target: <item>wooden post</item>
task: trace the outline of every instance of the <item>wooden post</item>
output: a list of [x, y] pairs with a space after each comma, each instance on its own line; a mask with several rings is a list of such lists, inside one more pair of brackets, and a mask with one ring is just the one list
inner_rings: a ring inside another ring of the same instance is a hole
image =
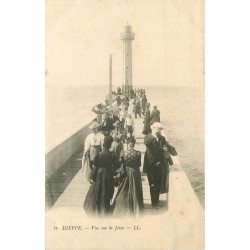
[[109, 110], [113, 109], [112, 108], [112, 55], [110, 55], [109, 62]]

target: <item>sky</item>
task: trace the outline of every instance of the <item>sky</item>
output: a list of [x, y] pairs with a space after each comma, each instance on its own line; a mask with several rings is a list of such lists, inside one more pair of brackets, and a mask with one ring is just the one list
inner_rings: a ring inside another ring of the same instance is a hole
[[109, 0], [46, 0], [46, 86], [57, 85], [101, 85], [109, 83], [109, 55], [112, 54], [113, 64], [113, 86], [122, 85], [123, 77], [123, 42], [119, 38], [127, 23], [132, 26], [132, 30], [135, 34], [135, 39], [132, 43], [133, 53], [133, 86], [140, 85], [204, 86], [204, 0], [138, 0], [134, 1], [119, 0], [115, 1]]

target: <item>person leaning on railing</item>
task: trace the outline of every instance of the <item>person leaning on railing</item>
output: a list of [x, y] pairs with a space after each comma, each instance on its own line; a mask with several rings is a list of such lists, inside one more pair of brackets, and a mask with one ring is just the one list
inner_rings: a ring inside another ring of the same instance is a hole
[[159, 199], [162, 180], [162, 167], [164, 163], [164, 151], [163, 147], [167, 144], [165, 137], [161, 135], [161, 130], [162, 132], [163, 127], [160, 123], [156, 122], [151, 126], [152, 132], [151, 134], [146, 135], [144, 139], [144, 143], [146, 146], [146, 151], [144, 157], [144, 161], [143, 172], [148, 174], [147, 175], [148, 181], [149, 182], [150, 190], [151, 201], [153, 209], [157, 209], [156, 208], [161, 206]]

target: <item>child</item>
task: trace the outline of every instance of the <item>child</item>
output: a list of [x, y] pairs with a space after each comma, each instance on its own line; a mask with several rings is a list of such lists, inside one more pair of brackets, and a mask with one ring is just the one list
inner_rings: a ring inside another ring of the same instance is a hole
[[134, 122], [132, 116], [131, 118], [131, 114], [128, 114], [125, 120], [124, 127], [126, 132], [124, 133], [126, 133], [126, 137], [127, 137], [127, 133], [129, 133], [130, 137], [133, 135], [134, 129]]

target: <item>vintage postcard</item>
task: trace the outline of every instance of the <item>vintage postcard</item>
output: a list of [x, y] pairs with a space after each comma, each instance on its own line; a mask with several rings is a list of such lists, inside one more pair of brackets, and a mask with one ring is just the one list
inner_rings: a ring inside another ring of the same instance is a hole
[[45, 84], [46, 112], [46, 184], [45, 216], [46, 220], [46, 250], [144, 250], [205, 249], [205, 207], [204, 116], [204, 0], [164, 0], [46, 0], [46, 80]]

